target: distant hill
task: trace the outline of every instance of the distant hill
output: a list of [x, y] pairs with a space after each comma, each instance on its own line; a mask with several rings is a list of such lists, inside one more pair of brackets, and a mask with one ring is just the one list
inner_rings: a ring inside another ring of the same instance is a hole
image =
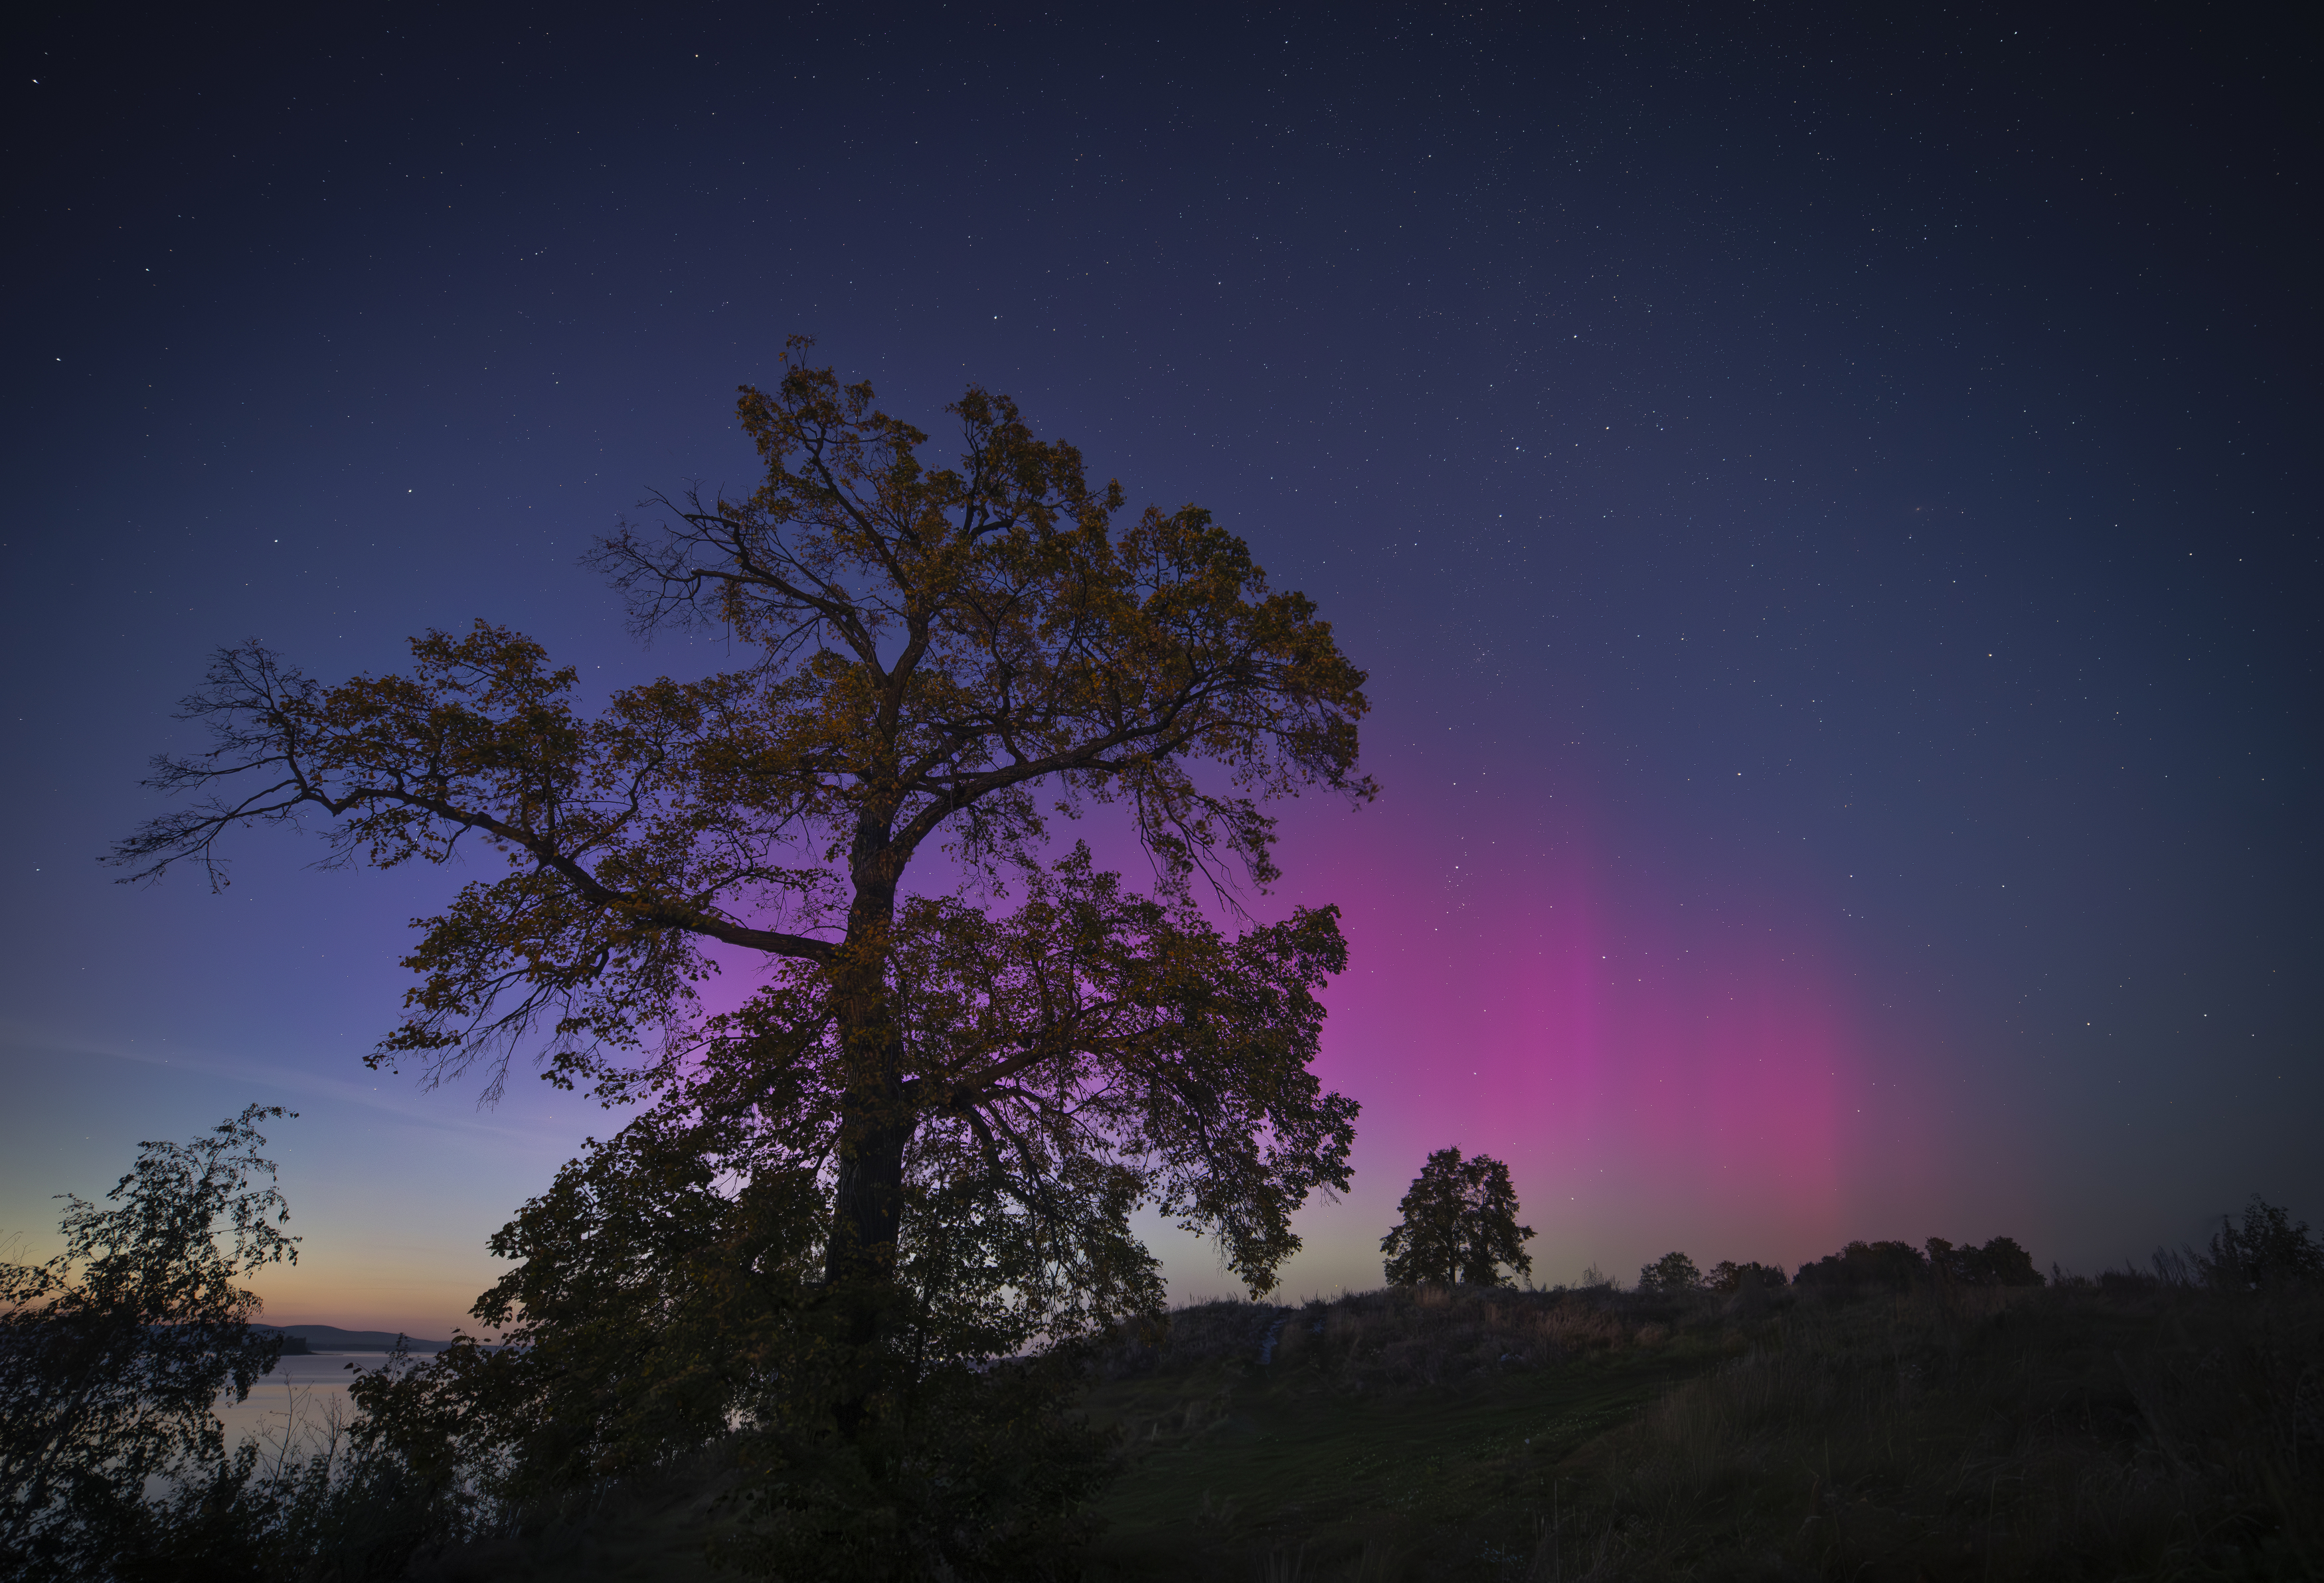
[[[384, 1353], [393, 1348], [399, 1334], [382, 1330], [352, 1330], [327, 1325], [254, 1326], [302, 1340], [310, 1351], [320, 1353], [363, 1352]], [[405, 1337], [404, 1347], [414, 1355], [438, 1353], [448, 1348], [448, 1342]]]

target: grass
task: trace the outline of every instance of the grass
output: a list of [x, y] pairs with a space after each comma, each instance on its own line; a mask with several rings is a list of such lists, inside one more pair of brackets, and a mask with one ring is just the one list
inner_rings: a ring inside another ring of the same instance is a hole
[[1116, 1360], [1090, 1408], [1129, 1431], [1136, 1460], [1106, 1505], [1112, 1524], [1093, 1556], [1093, 1578], [1395, 1579], [2286, 1578], [2324, 1577], [2324, 1300], [2120, 1284], [2028, 1290], [1941, 1289], [1852, 1296], [1799, 1292], [1673, 1298], [1615, 1294], [1375, 1293], [1305, 1311], [1280, 1332], [1305, 1339], [1265, 1367], [1219, 1345], [1221, 1334], [1270, 1326], [1282, 1311], [1189, 1310], [1191, 1341]]
[[1783, 1316], [1775, 1343], [1660, 1399], [1631, 1423], [1564, 1459], [1580, 1542], [1572, 1560], [1605, 1577], [1727, 1578], [2313, 1578], [2324, 1575], [2324, 1300], [2149, 1287], [1932, 1292], [1831, 1303], [1796, 1300]]
[[[2230, 1293], [2119, 1280], [2043, 1289], [1661, 1295], [1610, 1293], [1380, 1292], [1292, 1308], [1223, 1302], [1177, 1311], [1164, 1338], [1122, 1337], [1096, 1357], [1084, 1408], [1123, 1436], [1126, 1468], [1102, 1504], [1106, 1526], [1088, 1557], [1089, 1583], [1216, 1579], [1259, 1583], [1697, 1579], [2289, 1578], [2324, 1576], [2324, 1296]], [[708, 1577], [700, 1558], [723, 1477], [714, 1454], [660, 1487], [538, 1518], [522, 1536], [450, 1555], [425, 1576], [446, 1580]]]
[[[1310, 1577], [1412, 1574], [1416, 1551], [1449, 1543], [1491, 1568], [1535, 1547], [1531, 1513], [1551, 1496], [1539, 1471], [1638, 1413], [1662, 1392], [1738, 1354], [1747, 1333], [1717, 1314], [1616, 1297], [1423, 1290], [1364, 1294], [1298, 1311], [1224, 1302], [1179, 1311], [1165, 1347], [1120, 1346], [1102, 1358], [1087, 1410], [1123, 1431], [1130, 1465], [1102, 1507], [1109, 1523], [1090, 1557], [1093, 1578], [1131, 1579], [1277, 1573]], [[1258, 1362], [1272, 1330], [1272, 1360]]]

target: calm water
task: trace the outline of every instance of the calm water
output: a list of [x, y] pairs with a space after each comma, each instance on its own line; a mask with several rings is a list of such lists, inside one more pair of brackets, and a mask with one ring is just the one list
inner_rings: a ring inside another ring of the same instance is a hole
[[254, 1437], [269, 1449], [281, 1445], [287, 1431], [294, 1452], [311, 1451], [335, 1417], [343, 1423], [354, 1415], [346, 1387], [358, 1372], [379, 1369], [388, 1359], [383, 1352], [285, 1356], [242, 1403], [235, 1404], [222, 1399], [216, 1412], [226, 1426], [227, 1447]]

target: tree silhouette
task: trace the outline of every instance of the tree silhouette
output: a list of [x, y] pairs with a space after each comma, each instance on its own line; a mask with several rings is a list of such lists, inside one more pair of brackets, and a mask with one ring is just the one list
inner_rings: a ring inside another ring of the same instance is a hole
[[2228, 1217], [2221, 1216], [2221, 1228], [2210, 1239], [2207, 1256], [2198, 1255], [2197, 1265], [2214, 1284], [2231, 1291], [2276, 1286], [2296, 1286], [2324, 1280], [2324, 1248], [2304, 1221], [2294, 1223], [2287, 1208], [2272, 1204], [2255, 1192], [2246, 1207], [2240, 1228]]
[[1682, 1252], [1674, 1251], [1664, 1256], [1658, 1260], [1641, 1267], [1637, 1286], [1640, 1292], [1678, 1293], [1700, 1290], [1705, 1284], [1704, 1277], [1690, 1256]]
[[102, 1206], [70, 1195], [60, 1224], [65, 1250], [39, 1265], [0, 1265], [0, 1561], [11, 1578], [114, 1576], [124, 1552], [151, 1540], [148, 1480], [171, 1480], [189, 1488], [233, 1486], [223, 1428], [212, 1409], [223, 1392], [243, 1401], [282, 1349], [281, 1335], [252, 1325], [261, 1302], [239, 1283], [265, 1264], [297, 1261], [297, 1240], [280, 1229], [290, 1217], [257, 1124], [287, 1112], [254, 1104], [189, 1144], [148, 1140]]
[[1921, 1250], [1902, 1240], [1867, 1241], [1858, 1239], [1848, 1243], [1840, 1252], [1802, 1265], [1793, 1279], [1797, 1285], [1849, 1289], [1880, 1285], [1903, 1290], [1928, 1277], [1929, 1263]]
[[1960, 1285], [1998, 1286], [2040, 1286], [2045, 1280], [2035, 1269], [2030, 1254], [2009, 1237], [1995, 1237], [1980, 1247], [1973, 1245], [1956, 1247], [1944, 1238], [1932, 1238], [1925, 1242], [1930, 1273], [1939, 1281]]
[[1753, 1288], [1779, 1288], [1788, 1284], [1788, 1279], [1781, 1265], [1769, 1265], [1752, 1261], [1722, 1260], [1713, 1265], [1703, 1278], [1705, 1285], [1714, 1292], [1731, 1293]]
[[[1231, 936], [1195, 907], [1194, 886], [1276, 881], [1270, 799], [1314, 787], [1367, 801], [1377, 788], [1356, 767], [1363, 683], [1304, 594], [1272, 591], [1243, 542], [1193, 505], [1118, 524], [1120, 485], [1090, 486], [1074, 446], [1036, 438], [1010, 399], [973, 387], [950, 408], [964, 443], [956, 469], [922, 460], [927, 436], [805, 358], [794, 337], [774, 389], [743, 388], [737, 412], [765, 467], [749, 495], [669, 499], [658, 529], [624, 525], [593, 557], [628, 596], [640, 634], [691, 627], [722, 633], [743, 663], [703, 681], [659, 680], [621, 691], [593, 718], [574, 697], [577, 676], [521, 634], [489, 625], [416, 639], [410, 672], [322, 686], [254, 642], [224, 651], [184, 712], [216, 729], [208, 753], [158, 761], [154, 785], [199, 796], [115, 849], [136, 879], [190, 861], [223, 885], [219, 838], [248, 823], [323, 825], [332, 862], [381, 866], [473, 854], [498, 866], [420, 924], [407, 1017], [367, 1059], [443, 1081], [475, 1068], [496, 1095], [515, 1052], [530, 1049], [554, 1081], [657, 1106], [654, 1127], [696, 1142], [729, 1178], [807, 1184], [809, 1229], [783, 1267], [814, 1271], [802, 1311], [843, 1317], [817, 1356], [838, 1359], [828, 1423], [847, 1442], [908, 1415], [933, 1324], [1056, 1339], [1162, 1302], [1160, 1283], [1128, 1219], [1142, 1204], [1212, 1236], [1255, 1293], [1299, 1244], [1289, 1219], [1309, 1192], [1345, 1187], [1356, 1107], [1309, 1072], [1323, 1013], [1314, 990], [1345, 965], [1336, 908], [1309, 907]], [[1148, 893], [1047, 842], [1047, 819], [1097, 805], [1121, 810], [1155, 865]], [[715, 950], [759, 963], [760, 989], [739, 1010], [704, 1019], [696, 995]], [[950, 888], [914, 893], [905, 877], [931, 849], [949, 856]], [[933, 1284], [975, 1297], [976, 1313], [924, 1300]]]
[[1403, 1219], [1382, 1238], [1386, 1278], [1393, 1284], [1506, 1284], [1499, 1266], [1505, 1265], [1519, 1275], [1530, 1274], [1531, 1261], [1521, 1244], [1536, 1234], [1515, 1220], [1517, 1204], [1507, 1164], [1482, 1154], [1464, 1161], [1457, 1146], [1433, 1152], [1398, 1206]]

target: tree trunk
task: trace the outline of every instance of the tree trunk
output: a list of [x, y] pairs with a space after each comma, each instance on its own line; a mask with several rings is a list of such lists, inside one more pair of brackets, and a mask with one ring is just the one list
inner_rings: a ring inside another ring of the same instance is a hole
[[831, 1237], [826, 1250], [825, 1280], [835, 1284], [870, 1278], [876, 1281], [891, 1277], [894, 1251], [900, 1221], [903, 1154], [913, 1130], [908, 1125], [874, 1124], [862, 1127], [851, 1148], [844, 1148], [837, 1173]]
[[846, 1346], [850, 1354], [837, 1408], [838, 1429], [847, 1440], [857, 1440], [872, 1399], [889, 1381], [887, 1346], [897, 1320], [895, 1264], [903, 1201], [903, 1161], [917, 1122], [902, 1089], [902, 1042], [890, 1013], [886, 972], [895, 899], [894, 866], [881, 828], [859, 830], [855, 857], [856, 893], [850, 913], [847, 939], [832, 973], [833, 1008], [848, 1084], [841, 1120], [837, 1173], [825, 1261], [826, 1287], [843, 1307]]
[[897, 880], [882, 826], [858, 832], [854, 866], [856, 887], [845, 941], [831, 971], [832, 1004], [845, 1076], [834, 1215], [826, 1254], [826, 1279], [835, 1284], [891, 1274], [894, 1246], [900, 1219], [903, 1153], [914, 1127], [902, 1086], [902, 1044], [890, 1010], [887, 975]]

